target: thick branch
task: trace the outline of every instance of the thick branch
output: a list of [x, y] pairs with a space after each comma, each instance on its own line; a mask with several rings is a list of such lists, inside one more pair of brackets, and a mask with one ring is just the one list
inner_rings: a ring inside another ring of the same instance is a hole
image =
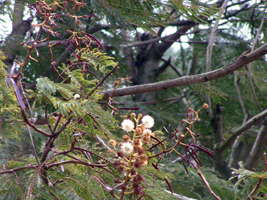
[[161, 42], [163, 43], [158, 43], [155, 47], [155, 49], [157, 52], [160, 58], [161, 57], [162, 57], [165, 52], [171, 47], [173, 43], [177, 40], [183, 35], [191, 28], [195, 25], [197, 25], [194, 23], [193, 25], [185, 26], [182, 27], [177, 30], [179, 31], [177, 31], [166, 38], [167, 39]]
[[[256, 50], [248, 54], [244, 55], [240, 57], [233, 63], [229, 65], [219, 69], [205, 73], [197, 75], [189, 76], [185, 76], [180, 78], [164, 81], [148, 84], [146, 84], [135, 86], [124, 88], [120, 88], [116, 90], [113, 94], [113, 97], [120, 96], [150, 92], [165, 90], [165, 89], [194, 84], [205, 82], [207, 82], [227, 75], [247, 64], [250, 63], [266, 54], [267, 54], [267, 44], [265, 44]], [[103, 99], [104, 99], [108, 98], [113, 91], [113, 89], [111, 89], [106, 91], [102, 91], [103, 95]]]
[[267, 109], [252, 118], [244, 124], [237, 129], [233, 131], [231, 136], [219, 147], [217, 147], [222, 151], [227, 147], [235, 140], [237, 136], [241, 134], [245, 131], [252, 127], [255, 124], [267, 116]]
[[8, 67], [8, 71], [10, 70], [13, 64], [15, 57], [18, 53], [18, 51], [20, 46], [19, 45], [23, 40], [26, 35], [27, 31], [29, 31], [31, 26], [31, 21], [30, 19], [23, 21], [23, 12], [25, 4], [25, 0], [16, 0], [15, 3], [13, 12], [14, 16], [12, 24], [12, 31], [8, 36], [5, 41], [5, 45], [3, 47], [4, 54], [8, 57], [5, 61], [5, 63]]

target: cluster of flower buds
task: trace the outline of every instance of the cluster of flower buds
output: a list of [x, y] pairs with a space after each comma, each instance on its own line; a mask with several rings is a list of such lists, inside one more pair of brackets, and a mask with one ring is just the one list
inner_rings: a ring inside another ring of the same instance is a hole
[[[118, 145], [119, 149], [116, 153], [116, 157], [119, 159], [113, 163], [117, 168], [120, 173], [126, 172], [126, 175], [124, 181], [123, 187], [127, 186], [127, 182], [131, 181], [136, 194], [140, 193], [140, 182], [144, 181], [141, 175], [135, 171], [137, 169], [141, 169], [141, 167], [148, 165], [148, 157], [146, 154], [146, 148], [152, 144], [151, 137], [155, 137], [155, 134], [150, 130], [154, 125], [154, 120], [151, 116], [147, 115], [142, 117], [142, 114], [139, 114], [137, 118], [133, 112], [128, 118], [123, 120], [121, 124], [121, 129], [127, 133], [123, 137], [123, 142], [118, 143], [112, 139], [109, 141], [109, 145], [116, 150]], [[122, 190], [127, 188], [121, 188]]]

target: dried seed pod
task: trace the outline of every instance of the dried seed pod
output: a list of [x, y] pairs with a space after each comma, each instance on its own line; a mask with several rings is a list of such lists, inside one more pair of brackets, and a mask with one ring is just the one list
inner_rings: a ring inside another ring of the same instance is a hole
[[139, 156], [139, 160], [142, 162], [147, 161], [148, 158], [146, 154], [142, 154]]
[[136, 135], [141, 135], [143, 132], [141, 128], [137, 127], [135, 131], [136, 133]]
[[135, 139], [134, 142], [134, 146], [137, 147], [142, 147], [142, 145], [143, 145], [141, 140], [139, 139]]
[[124, 141], [126, 142], [130, 142], [130, 137], [128, 135], [124, 135], [123, 138]]
[[139, 155], [144, 154], [145, 153], [145, 149], [142, 147], [137, 147], [136, 149], [136, 153], [137, 151]]

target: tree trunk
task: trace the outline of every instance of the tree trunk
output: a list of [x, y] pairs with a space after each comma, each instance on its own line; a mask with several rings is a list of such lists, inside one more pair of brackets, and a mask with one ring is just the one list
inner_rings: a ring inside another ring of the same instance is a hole
[[25, 5], [25, 0], [16, 0], [15, 2], [13, 14], [12, 31], [7, 37], [4, 44], [3, 48], [4, 54], [8, 57], [5, 61], [5, 63], [8, 67], [8, 72], [9, 72], [13, 64], [14, 58], [15, 60], [15, 55], [18, 55], [19, 47], [20, 49], [20, 43], [24, 41], [23, 40], [25, 37], [28, 30], [30, 30], [31, 25], [31, 21], [30, 19], [25, 21], [23, 21], [23, 13]]
[[218, 148], [217, 148], [223, 141], [223, 129], [222, 112], [221, 108], [219, 104], [217, 104], [216, 107], [214, 114], [213, 123], [212, 121], [214, 132], [214, 156], [213, 154], [214, 162], [214, 166], [215, 170], [219, 172], [219, 173], [223, 179], [228, 180], [231, 176], [231, 170], [224, 159], [223, 155], [223, 151], [222, 151]]

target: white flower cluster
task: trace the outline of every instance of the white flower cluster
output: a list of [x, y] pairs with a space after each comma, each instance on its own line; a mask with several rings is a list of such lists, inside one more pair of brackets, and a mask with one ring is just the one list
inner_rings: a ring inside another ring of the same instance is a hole
[[142, 118], [142, 122], [146, 128], [152, 128], [154, 125], [154, 121], [153, 117], [152, 117], [148, 115], [147, 115]]
[[130, 154], [133, 150], [133, 145], [128, 142], [124, 143], [122, 143], [122, 145], [120, 147], [123, 153], [128, 154]]
[[131, 120], [127, 119], [125, 120], [123, 120], [121, 124], [121, 126], [124, 131], [129, 132], [133, 131], [134, 127], [134, 124]]

